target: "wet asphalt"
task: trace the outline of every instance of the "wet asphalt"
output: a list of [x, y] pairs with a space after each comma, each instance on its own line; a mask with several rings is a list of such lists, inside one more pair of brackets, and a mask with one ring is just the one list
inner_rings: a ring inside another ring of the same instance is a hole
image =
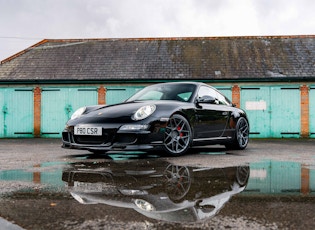
[[246, 151], [227, 151], [224, 147], [216, 145], [194, 149], [182, 157], [171, 158], [157, 152], [150, 153], [134, 152], [111, 152], [106, 155], [95, 155], [85, 151], [62, 149], [60, 139], [0, 139], [0, 229], [227, 229], [315, 229], [315, 139], [263, 139], [251, 140]]

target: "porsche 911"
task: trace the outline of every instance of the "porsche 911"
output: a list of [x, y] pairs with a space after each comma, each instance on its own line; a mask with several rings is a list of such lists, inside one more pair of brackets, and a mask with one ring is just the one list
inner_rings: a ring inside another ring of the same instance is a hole
[[204, 146], [214, 144], [224, 145], [229, 149], [245, 149], [249, 141], [249, 124], [247, 116], [244, 110], [235, 107], [228, 98], [213, 87], [203, 83], [195, 82], [172, 82], [170, 83], [161, 83], [148, 86], [138, 92], [122, 103], [111, 105], [95, 105], [83, 107], [74, 112], [62, 133], [62, 147], [67, 148], [87, 150], [94, 153], [104, 153], [110, 151], [146, 151], [157, 150], [165, 152], [172, 156], [181, 156], [194, 146]]

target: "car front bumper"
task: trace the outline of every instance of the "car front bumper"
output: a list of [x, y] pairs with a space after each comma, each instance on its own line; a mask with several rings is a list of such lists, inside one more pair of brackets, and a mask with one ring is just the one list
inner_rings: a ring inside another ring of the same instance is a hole
[[166, 123], [159, 123], [152, 124], [148, 130], [120, 130], [121, 126], [105, 125], [102, 126], [102, 136], [76, 135], [74, 133], [74, 126], [67, 126], [62, 133], [62, 147], [69, 149], [77, 149], [88, 150], [93, 152], [100, 151], [130, 151], [143, 150], [141, 151], [151, 150], [163, 146], [163, 142], [164, 134]]

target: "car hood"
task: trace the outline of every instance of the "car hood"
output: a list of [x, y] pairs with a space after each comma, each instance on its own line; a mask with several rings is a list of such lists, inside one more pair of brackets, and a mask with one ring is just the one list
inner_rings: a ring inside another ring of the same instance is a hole
[[178, 102], [174, 103], [174, 101], [134, 101], [132, 102], [126, 102], [118, 104], [104, 106], [87, 112], [80, 117], [72, 120], [68, 120], [68, 125], [74, 125], [80, 123], [103, 123], [101, 122], [123, 123], [134, 122], [131, 118], [136, 111], [143, 106], [147, 105], [151, 105], [153, 104], [157, 106], [156, 111], [149, 117], [160, 117], [161, 115], [166, 116], [170, 116], [175, 109], [179, 107], [185, 107], [182, 105], [188, 103]]

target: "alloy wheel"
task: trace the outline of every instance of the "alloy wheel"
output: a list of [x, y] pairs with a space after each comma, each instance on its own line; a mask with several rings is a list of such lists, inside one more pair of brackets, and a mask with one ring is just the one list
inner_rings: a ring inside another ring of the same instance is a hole
[[190, 126], [188, 122], [183, 116], [176, 114], [175, 115], [171, 117], [167, 125], [165, 130], [164, 145], [168, 153], [172, 155], [177, 156], [182, 154], [186, 152], [190, 145], [191, 139], [191, 130]]
[[245, 118], [241, 117], [238, 121], [237, 126], [237, 131], [236, 136], [239, 148], [242, 149], [243, 149], [247, 146], [249, 139], [249, 126], [248, 122]]

